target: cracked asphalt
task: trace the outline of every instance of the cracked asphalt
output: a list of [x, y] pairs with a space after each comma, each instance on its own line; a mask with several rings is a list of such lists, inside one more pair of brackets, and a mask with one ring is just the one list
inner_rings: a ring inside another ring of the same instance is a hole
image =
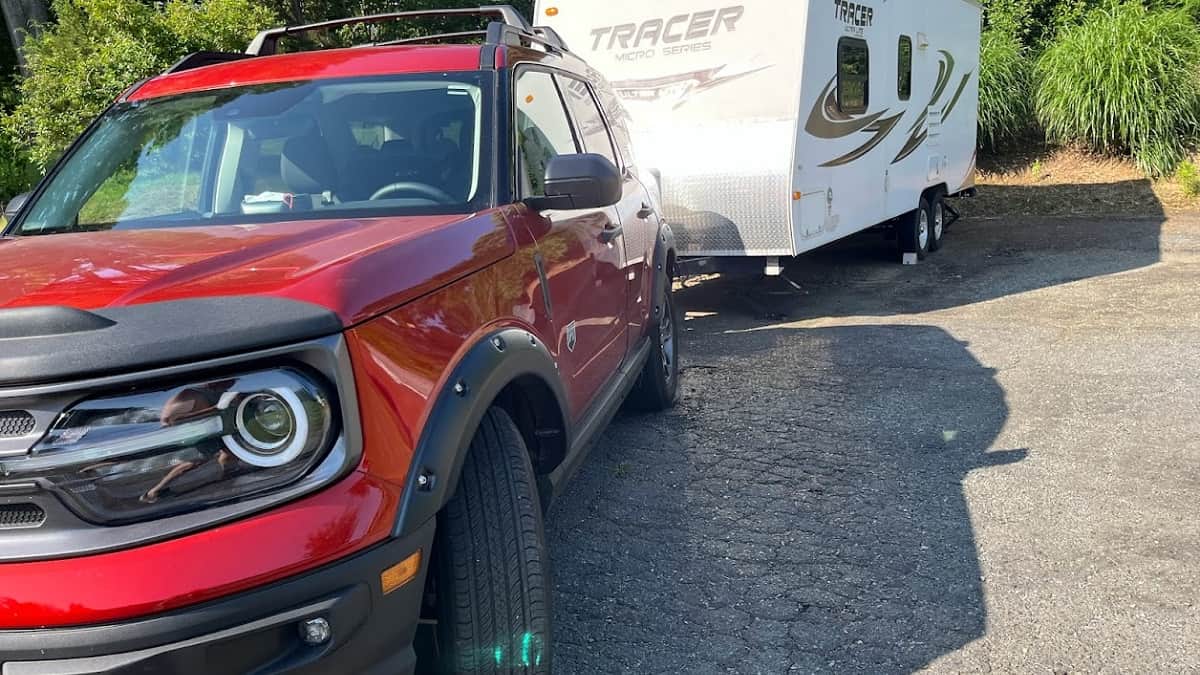
[[962, 220], [949, 232], [945, 249], [914, 268], [899, 265], [891, 243], [871, 232], [803, 257], [787, 270], [799, 291], [784, 282], [726, 278], [691, 281], [677, 295], [687, 313], [682, 404], [667, 415], [621, 415], [603, 437], [546, 523], [554, 563], [556, 670], [561, 673], [1010, 672], [1178, 672], [1200, 668], [1200, 217], [1127, 219]]

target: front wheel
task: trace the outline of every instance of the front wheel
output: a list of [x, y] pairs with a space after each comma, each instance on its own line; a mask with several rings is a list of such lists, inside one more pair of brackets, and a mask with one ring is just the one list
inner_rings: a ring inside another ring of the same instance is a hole
[[541, 509], [529, 455], [521, 434], [507, 413], [497, 407], [488, 410], [470, 445], [456, 492], [440, 515], [435, 549], [438, 650], [442, 672], [497, 675], [511, 673], [535, 675], [550, 674], [551, 613], [548, 570]]
[[654, 327], [651, 331], [651, 350], [637, 382], [628, 399], [631, 408], [649, 412], [665, 410], [675, 406], [679, 398], [679, 318], [674, 304], [672, 279], [669, 272], [655, 305]]

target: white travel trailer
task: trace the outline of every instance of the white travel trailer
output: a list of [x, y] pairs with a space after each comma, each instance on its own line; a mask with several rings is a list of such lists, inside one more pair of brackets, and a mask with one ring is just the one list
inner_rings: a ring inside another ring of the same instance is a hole
[[611, 82], [631, 116], [639, 161], [660, 175], [666, 219], [674, 225], [681, 254], [696, 256], [756, 256], [768, 258], [767, 271], [778, 270], [778, 257], [796, 255], [870, 227], [894, 221], [903, 252], [923, 254], [940, 246], [945, 216], [942, 199], [974, 191], [981, 7], [971, 0], [538, 0], [534, 23], [547, 25]]

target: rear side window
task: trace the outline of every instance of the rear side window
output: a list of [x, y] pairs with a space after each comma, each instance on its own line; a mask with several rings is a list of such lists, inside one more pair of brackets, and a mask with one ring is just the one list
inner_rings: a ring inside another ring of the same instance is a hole
[[514, 88], [516, 100], [516, 113], [515, 117], [518, 148], [519, 177], [521, 181], [521, 192], [523, 196], [544, 196], [544, 179], [546, 167], [551, 159], [558, 155], [578, 153], [577, 146], [563, 102], [553, 76], [546, 72], [533, 70], [524, 70], [518, 74]]
[[837, 96], [839, 110], [844, 113], [853, 114], [861, 114], [866, 112], [869, 102], [869, 49], [867, 43], [862, 39], [842, 37], [838, 44], [838, 73]]
[[620, 166], [605, 120], [589, 87], [583, 81], [559, 76], [559, 80], [563, 87], [564, 94], [576, 122], [579, 135], [584, 147], [585, 152], [600, 154], [610, 159], [615, 166]]
[[898, 96], [901, 101], [906, 101], [910, 99], [912, 87], [912, 68], [913, 50], [912, 39], [908, 36], [901, 36], [899, 41], [898, 52]]

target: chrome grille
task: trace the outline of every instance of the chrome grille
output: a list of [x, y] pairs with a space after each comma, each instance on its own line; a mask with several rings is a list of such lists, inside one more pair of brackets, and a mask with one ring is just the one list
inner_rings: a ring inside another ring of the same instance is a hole
[[21, 410], [10, 410], [6, 411], [0, 411], [0, 438], [25, 436], [33, 432], [36, 427], [36, 422], [34, 416], [28, 412]]
[[36, 527], [41, 525], [45, 519], [46, 515], [42, 508], [34, 504], [0, 504], [0, 530], [22, 528]]

